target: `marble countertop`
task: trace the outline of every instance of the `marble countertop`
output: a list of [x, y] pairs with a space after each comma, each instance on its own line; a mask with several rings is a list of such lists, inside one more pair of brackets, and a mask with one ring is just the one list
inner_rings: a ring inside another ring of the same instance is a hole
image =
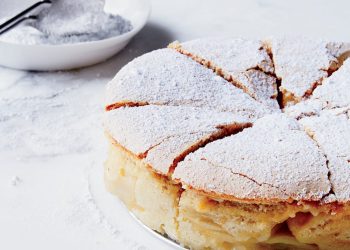
[[[27, 72], [0, 68], [0, 233], [1, 237], [0, 248], [5, 249], [142, 249], [173, 249], [148, 233], [132, 219], [116, 198], [106, 192], [103, 185], [103, 162], [106, 156], [106, 146], [102, 126], [104, 89], [107, 82], [112, 79], [121, 67], [134, 58], [146, 52], [163, 47], [173, 40], [182, 41], [200, 37], [222, 35], [257, 37], [272, 35], [304, 35], [314, 37], [350, 41], [350, 34], [347, 30], [350, 20], [350, 2], [346, 0], [341, 1], [311, 0], [307, 1], [253, 0], [244, 1], [232, 0], [212, 1], [208, 0], [176, 1], [152, 0], [153, 10], [149, 23], [122, 52], [104, 63], [79, 70], [59, 72]], [[0, 2], [0, 15], [4, 13], [4, 9], [11, 8], [11, 0], [5, 0]]]

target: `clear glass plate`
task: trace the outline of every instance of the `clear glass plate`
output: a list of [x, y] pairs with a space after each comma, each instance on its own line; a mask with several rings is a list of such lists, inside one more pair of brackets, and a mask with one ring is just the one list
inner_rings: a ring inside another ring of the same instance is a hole
[[170, 238], [159, 233], [153, 230], [145, 225], [131, 212], [130, 213], [130, 214], [136, 222], [137, 221], [148, 233], [152, 234], [152, 236], [162, 241], [168, 245], [175, 249], [182, 250], [187, 250], [187, 248], [185, 248], [180, 245], [175, 241]]

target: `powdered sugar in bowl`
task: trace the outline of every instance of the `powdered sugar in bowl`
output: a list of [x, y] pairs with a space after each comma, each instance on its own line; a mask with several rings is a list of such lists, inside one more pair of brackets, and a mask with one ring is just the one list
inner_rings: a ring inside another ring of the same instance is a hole
[[[52, 39], [44, 38], [42, 42], [30, 42], [26, 43], [13, 41], [10, 39], [0, 39], [0, 65], [12, 68], [27, 70], [37, 70], [41, 71], [56, 70], [61, 70], [77, 68], [95, 64], [105, 60], [112, 56], [124, 48], [128, 43], [143, 27], [146, 23], [150, 13], [151, 8], [149, 0], [105, 0], [105, 11], [112, 14], [121, 16], [131, 23], [130, 28], [124, 29], [123, 32], [114, 31], [109, 35], [98, 33], [89, 37], [80, 36], [78, 41], [74, 37], [70, 37], [71, 41], [52, 41]], [[61, 29], [54, 29], [55, 32], [59, 32]], [[17, 35], [13, 31], [15, 39]], [[103, 26], [107, 26], [104, 22]], [[34, 35], [34, 40], [37, 39]]]

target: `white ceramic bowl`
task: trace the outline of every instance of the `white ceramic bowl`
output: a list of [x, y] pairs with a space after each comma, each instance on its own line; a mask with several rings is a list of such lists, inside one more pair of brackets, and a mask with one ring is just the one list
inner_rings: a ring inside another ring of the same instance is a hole
[[151, 11], [151, 6], [149, 0], [106, 0], [105, 11], [115, 14], [119, 14], [130, 20], [133, 26], [132, 30], [119, 36], [97, 41], [57, 45], [27, 45], [11, 43], [0, 41], [0, 65], [12, 68], [27, 70], [49, 71], [56, 70], [63, 70], [77, 68], [95, 64], [105, 60], [114, 55], [125, 47], [131, 39], [134, 36], [141, 30], [146, 23]]

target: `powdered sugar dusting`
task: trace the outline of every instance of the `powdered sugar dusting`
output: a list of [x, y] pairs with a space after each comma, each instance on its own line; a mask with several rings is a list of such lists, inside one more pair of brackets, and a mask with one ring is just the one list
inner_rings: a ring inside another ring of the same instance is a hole
[[249, 177], [244, 175], [239, 172], [235, 172], [228, 168], [211, 164], [210, 162], [204, 159], [198, 159], [196, 160], [186, 161], [179, 164], [174, 173], [174, 178], [186, 185], [183, 186], [185, 189], [187, 184], [196, 189], [223, 195], [230, 195], [236, 198], [247, 199], [251, 199], [258, 198], [259, 200], [266, 199], [270, 200], [274, 197], [277, 197], [282, 200], [287, 200], [288, 196], [280, 189], [264, 183], [259, 183]]
[[248, 91], [253, 98], [273, 109], [279, 109], [278, 103], [276, 99], [277, 97], [277, 93], [276, 78], [266, 74], [258, 70], [252, 69], [241, 74], [237, 75], [236, 80], [240, 82], [247, 87]]
[[238, 114], [253, 120], [272, 112], [279, 112], [279, 110], [274, 110], [259, 104], [259, 103], [241, 90], [233, 86], [232, 84], [218, 76], [209, 69], [195, 62], [189, 58], [171, 49], [161, 49], [144, 55], [134, 60], [124, 67], [108, 85], [107, 88], [106, 101], [107, 105], [117, 103], [138, 102], [163, 105], [177, 105], [199, 107], [203, 107]]
[[130, 21], [118, 15], [114, 15], [104, 12], [104, 1], [97, 0], [56, 0], [52, 2], [51, 6], [41, 11], [38, 15], [36, 19], [30, 22], [25, 22], [0, 36], [1, 41], [31, 45], [34, 44], [59, 44], [84, 42], [100, 40], [120, 35], [129, 31], [133, 28]]
[[274, 73], [274, 68], [272, 62], [267, 52], [263, 47], [263, 43], [258, 40], [251, 40], [236, 38], [207, 38], [203, 39], [198, 39], [183, 43], [174, 43], [170, 46], [191, 57], [195, 60], [208, 66], [224, 77], [228, 80], [239, 86], [255, 99], [274, 108], [279, 108], [276, 99], [277, 94], [276, 85], [276, 78], [264, 73]]
[[[350, 134], [349, 128], [350, 100], [349, 92], [350, 58], [343, 63], [344, 55], [350, 49], [344, 44], [302, 39], [273, 39], [266, 42], [275, 63], [276, 76], [282, 79], [281, 94], [285, 97], [290, 95], [302, 102], [284, 109], [287, 114], [280, 114], [276, 99], [274, 69], [270, 58], [261, 42], [236, 39], [227, 40], [201, 39], [181, 44], [173, 43], [170, 47], [179, 50], [163, 49], [146, 54], [136, 59], [123, 68], [107, 86], [107, 105], [117, 109], [107, 112], [106, 129], [114, 139], [160, 173], [169, 174], [169, 168], [176, 166], [172, 177], [185, 187], [191, 186], [197, 189], [242, 199], [293, 200], [306, 200], [328, 202], [350, 200], [345, 184], [349, 178], [348, 168], [349, 160], [346, 143]], [[339, 144], [335, 141], [330, 143], [334, 149], [324, 149], [319, 138], [326, 138], [331, 135], [334, 129], [340, 130], [333, 140], [338, 140], [339, 135], [343, 141]], [[252, 128], [246, 128], [241, 132], [235, 133], [224, 131], [221, 125], [246, 127], [251, 126], [250, 121], [254, 123]], [[332, 118], [343, 119], [337, 126], [331, 125], [337, 121]], [[326, 122], [322, 120], [329, 116], [333, 119]], [[235, 87], [233, 81], [239, 82], [241, 86]], [[314, 123], [322, 123], [321, 127], [314, 127]], [[301, 128], [297, 120], [307, 127]], [[233, 71], [224, 71], [226, 66]], [[313, 133], [319, 133], [315, 139]], [[330, 71], [335, 71], [329, 78]]]
[[284, 109], [285, 113], [292, 117], [296, 119], [298, 119], [309, 116], [318, 115], [319, 113], [323, 108], [322, 104], [320, 101], [316, 100], [306, 100], [300, 102], [295, 105], [289, 106]]
[[318, 115], [322, 110], [327, 109], [350, 109], [350, 59], [347, 59], [341, 67], [328, 78], [323, 81], [322, 85], [316, 88], [311, 98], [296, 105], [292, 106], [286, 108], [286, 112], [294, 117], [299, 117], [313, 115]]
[[334, 50], [330, 51], [328, 42], [319, 40], [313, 40], [306, 38], [273, 38], [266, 40], [272, 52], [275, 66], [275, 73], [282, 81], [280, 88], [290, 93], [295, 97], [299, 99], [312, 92], [312, 90], [316, 85], [321, 83], [322, 79], [328, 76], [327, 71], [337, 66], [337, 58], [331, 53], [336, 53]]
[[[245, 124], [244, 119], [227, 112], [220, 112], [204, 109], [191, 107], [169, 106], [160, 106], [148, 105], [150, 106], [136, 107], [131, 108], [129, 107], [121, 108], [111, 111], [106, 114], [106, 128], [109, 134], [120, 144], [135, 154], [144, 157], [147, 155], [145, 162], [152, 163], [152, 167], [161, 172], [166, 174], [174, 158], [197, 142], [219, 131], [219, 127], [225, 125], [239, 123]], [[164, 150], [161, 155], [156, 154], [160, 149]], [[146, 153], [150, 150], [150, 156]]]
[[330, 181], [331, 181], [334, 193], [338, 201], [343, 202], [350, 200], [350, 189], [349, 185], [350, 179], [350, 122], [348, 118], [345, 114], [336, 115], [327, 111], [323, 111], [320, 116], [307, 117], [300, 120], [300, 122], [305, 128], [305, 129], [320, 146], [325, 153], [329, 161], [328, 165], [330, 172]]
[[338, 71], [337, 71], [324, 81], [321, 86], [316, 89], [313, 94], [312, 99], [316, 99], [322, 101], [323, 105], [331, 108], [340, 107], [350, 106], [350, 59], [347, 59]]
[[[246, 129], [239, 133], [211, 143], [189, 155], [179, 164], [174, 173], [173, 177], [196, 188], [218, 193], [231, 195], [238, 198], [247, 199], [257, 199], [266, 198], [284, 200], [291, 198], [297, 200], [303, 199], [308, 200], [319, 200], [330, 191], [330, 184], [327, 177], [328, 171], [325, 158], [316, 145], [299, 127], [296, 121], [281, 114], [267, 116], [258, 120], [252, 128]], [[210, 189], [206, 180], [214, 183], [214, 187]]]
[[[148, 151], [147, 156], [144, 161], [151, 166], [157, 170], [163, 173], [168, 173], [170, 167], [174, 163], [174, 159], [178, 157], [184, 152], [192, 147], [196, 143], [205, 140], [209, 138], [211, 134], [207, 132], [193, 132], [195, 133], [182, 134], [168, 138], [163, 141], [158, 145], [152, 148]], [[215, 131], [211, 132], [214, 133]]]
[[231, 74], [236, 74], [254, 68], [260, 68], [263, 72], [273, 73], [274, 69], [272, 62], [267, 53], [263, 48], [262, 42], [258, 40], [251, 40], [240, 38], [220, 38], [210, 38], [198, 39], [187, 42], [181, 43], [181, 47], [187, 51], [212, 62]]

